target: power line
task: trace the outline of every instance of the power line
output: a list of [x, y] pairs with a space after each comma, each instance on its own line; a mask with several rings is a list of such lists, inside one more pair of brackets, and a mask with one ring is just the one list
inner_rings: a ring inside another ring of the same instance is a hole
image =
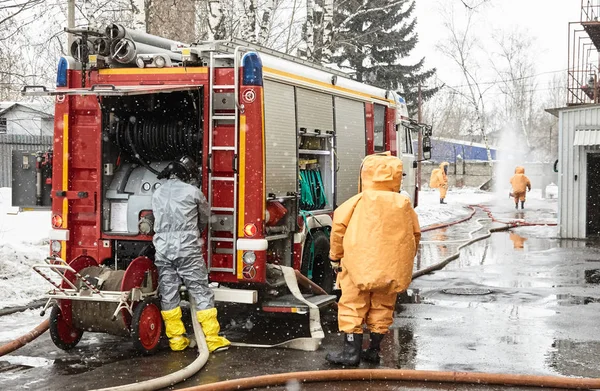
[[445, 87], [452, 88], [458, 88], [467, 87], [471, 86], [475, 84], [482, 85], [493, 85], [510, 82], [528, 79], [532, 78], [546, 74], [552, 74], [567, 71], [566, 67], [565, 69], [543, 72], [537, 74], [526, 76], [516, 78], [496, 80], [496, 81], [477, 82], [470, 85], [466, 84], [456, 86], [444, 85]]

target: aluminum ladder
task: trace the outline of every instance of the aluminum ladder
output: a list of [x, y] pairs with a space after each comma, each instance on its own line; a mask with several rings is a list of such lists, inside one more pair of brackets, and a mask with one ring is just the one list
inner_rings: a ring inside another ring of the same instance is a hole
[[[236, 266], [236, 245], [238, 189], [238, 170], [237, 166], [239, 129], [239, 108], [237, 103], [239, 92], [239, 54], [237, 50], [232, 54], [225, 54], [210, 52], [209, 57], [209, 121], [208, 192], [207, 198], [210, 209], [210, 216], [208, 228], [208, 239], [207, 248], [209, 272], [222, 272], [237, 273]], [[234, 64], [234, 81], [232, 85], [221, 85], [215, 84], [215, 74], [217, 69], [214, 64], [216, 59], [232, 59]], [[232, 243], [232, 267], [212, 267], [214, 252], [213, 248], [216, 243]], [[229, 150], [233, 153], [232, 170], [232, 176], [214, 176], [215, 160], [215, 155]], [[234, 127], [234, 145], [215, 145], [215, 129], [224, 121], [233, 121]], [[232, 113], [216, 113], [214, 103], [215, 91], [228, 92], [233, 92], [235, 101]], [[233, 182], [233, 204], [225, 206], [214, 207], [214, 193], [215, 187], [224, 186], [229, 182]], [[214, 235], [213, 223], [217, 221], [227, 221], [228, 218], [232, 221], [226, 225], [231, 227], [232, 237]]]

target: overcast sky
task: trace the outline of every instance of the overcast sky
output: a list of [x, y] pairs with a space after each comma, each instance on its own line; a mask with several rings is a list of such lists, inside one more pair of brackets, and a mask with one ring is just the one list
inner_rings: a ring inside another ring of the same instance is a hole
[[[480, 53], [487, 58], [481, 62], [489, 64], [489, 54], [495, 50], [491, 36], [494, 32], [509, 32], [516, 29], [526, 31], [535, 41], [533, 56], [537, 59], [535, 67], [536, 74], [560, 70], [567, 69], [568, 21], [579, 21], [581, 0], [491, 0], [489, 5], [480, 11], [474, 31], [481, 38]], [[438, 76], [442, 81], [451, 85], [462, 84], [463, 80], [456, 67], [451, 65], [448, 59], [436, 49], [436, 44], [448, 35], [442, 24], [444, 19], [441, 11], [453, 3], [458, 17], [465, 12], [461, 0], [417, 0], [416, 5], [417, 28], [419, 36], [419, 43], [413, 54], [420, 57], [425, 56], [428, 67], [436, 67]], [[540, 75], [540, 84], [545, 84], [553, 75]], [[482, 72], [481, 77], [489, 80], [495, 77], [491, 71], [487, 73]], [[465, 0], [472, 4], [474, 0]]]

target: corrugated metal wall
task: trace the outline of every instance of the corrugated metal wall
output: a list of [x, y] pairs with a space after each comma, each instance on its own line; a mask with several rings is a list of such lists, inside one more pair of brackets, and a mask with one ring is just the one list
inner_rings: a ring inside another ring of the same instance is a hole
[[266, 163], [266, 194], [272, 193], [278, 196], [283, 196], [290, 192], [296, 192], [297, 186], [297, 137], [295, 109], [294, 87], [289, 85], [270, 81], [264, 81], [264, 88]]
[[12, 150], [25, 150], [30, 151], [47, 150], [52, 144], [52, 136], [13, 135], [7, 134], [2, 134], [0, 137], [0, 187], [11, 187], [12, 175], [11, 170]]
[[365, 155], [366, 132], [365, 124], [364, 103], [343, 98], [335, 97], [335, 117], [338, 169], [336, 177], [337, 187], [336, 204], [340, 205], [345, 201], [358, 193], [358, 181], [360, 166]]
[[564, 109], [559, 112], [559, 177], [558, 181], [559, 189], [559, 198], [558, 217], [560, 228], [560, 237], [565, 238], [586, 238], [586, 230], [587, 212], [586, 208], [587, 200], [587, 154], [600, 152], [599, 146], [573, 146], [575, 130], [585, 128], [586, 126], [595, 127], [600, 126], [600, 106], [586, 106]]

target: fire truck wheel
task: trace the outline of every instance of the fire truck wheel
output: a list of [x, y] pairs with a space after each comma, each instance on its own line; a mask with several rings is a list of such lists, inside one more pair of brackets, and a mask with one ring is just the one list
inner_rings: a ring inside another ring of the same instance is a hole
[[131, 331], [134, 347], [140, 352], [147, 355], [153, 354], [158, 350], [162, 334], [163, 324], [160, 309], [160, 305], [158, 299], [152, 297], [148, 297], [135, 307], [132, 317]]
[[78, 343], [83, 335], [83, 331], [67, 324], [62, 315], [61, 309], [58, 305], [54, 305], [51, 311], [50, 318], [50, 324], [49, 326], [51, 339], [56, 346], [61, 349], [66, 351], [75, 347]]
[[[322, 231], [313, 231], [307, 238], [303, 255], [301, 271], [305, 276], [308, 276], [311, 254], [314, 256], [312, 264], [312, 281], [314, 282], [330, 294], [333, 290], [334, 282], [334, 274], [328, 257], [329, 255], [330, 244], [328, 235]], [[314, 251], [310, 250], [314, 245]]]

